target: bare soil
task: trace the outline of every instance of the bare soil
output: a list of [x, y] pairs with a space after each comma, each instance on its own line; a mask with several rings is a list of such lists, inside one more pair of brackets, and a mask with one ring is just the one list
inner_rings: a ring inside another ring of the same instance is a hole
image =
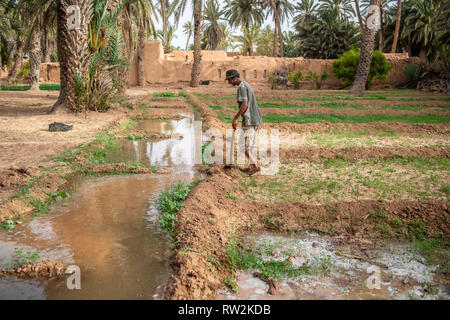
[[[372, 201], [362, 201], [342, 202], [331, 205], [311, 205], [299, 202], [264, 203], [247, 200], [233, 200], [226, 196], [226, 191], [236, 190], [239, 186], [235, 178], [244, 175], [237, 169], [226, 169], [216, 165], [205, 170], [212, 175], [198, 184], [190, 194], [183, 207], [178, 213], [177, 238], [180, 247], [173, 261], [174, 272], [169, 281], [165, 297], [172, 299], [202, 299], [215, 297], [215, 291], [224, 288], [223, 279], [231, 277], [230, 265], [225, 248], [233, 239], [243, 235], [254, 234], [270, 231], [286, 233], [325, 230], [333, 226], [333, 234], [342, 236], [344, 241], [353, 242], [371, 242], [379, 235], [378, 224], [372, 221], [370, 211], [377, 212], [381, 209], [387, 215], [387, 219], [399, 218], [406, 227], [409, 222], [418, 219], [435, 232], [440, 232], [447, 238], [450, 234], [449, 224], [443, 218], [450, 213], [447, 202], [437, 201], [398, 201], [394, 202]], [[382, 236], [386, 238], [408, 236], [407, 228], [401, 228], [394, 234]], [[261, 217], [273, 214], [274, 225], [267, 224]], [[211, 263], [207, 256], [212, 255], [217, 263]]]
[[418, 147], [413, 148], [399, 147], [369, 147], [333, 148], [315, 147], [313, 148], [301, 148], [286, 150], [280, 150], [280, 160], [283, 161], [306, 160], [315, 161], [320, 161], [326, 159], [338, 158], [357, 159], [364, 160], [374, 158], [386, 159], [395, 158], [406, 158], [410, 157], [429, 158], [433, 158], [437, 157], [442, 158], [450, 158], [450, 148]]
[[[279, 115], [289, 115], [289, 116], [305, 114], [323, 114], [346, 115], [376, 115], [381, 114], [390, 116], [409, 115], [432, 114], [436, 114], [444, 116], [450, 116], [450, 111], [444, 111], [422, 110], [418, 111], [402, 110], [378, 110], [374, 109], [370, 110], [366, 110], [344, 109], [336, 110], [324, 108], [289, 108], [285, 109], [275, 108], [261, 108], [260, 110], [262, 115], [272, 114]], [[236, 111], [231, 109], [223, 109], [219, 112], [224, 115], [233, 116], [236, 114]]]
[[[33, 211], [35, 207], [23, 199], [18, 198], [12, 199], [25, 185], [30, 184], [28, 191], [34, 199], [45, 201], [49, 194], [68, 187], [69, 182], [59, 176], [69, 174], [70, 170], [62, 163], [53, 161], [54, 156], [60, 154], [66, 150], [92, 141], [97, 133], [107, 128], [116, 127], [125, 121], [125, 117], [172, 118], [182, 117], [182, 110], [178, 111], [152, 108], [152, 112], [146, 116], [138, 107], [132, 110], [115, 105], [107, 112], [103, 113], [91, 112], [76, 115], [72, 113], [48, 114], [58, 95], [54, 92], [40, 91], [36, 92], [20, 91], [16, 92], [0, 91], [0, 127], [0, 224], [7, 219], [15, 218]], [[87, 163], [85, 158], [74, 159], [83, 164], [85, 171], [91, 174], [101, 174], [114, 172], [151, 173], [150, 168], [137, 168], [123, 164], [114, 164], [104, 165]], [[129, 89], [128, 94], [128, 103], [138, 106], [149, 98], [149, 89]], [[55, 121], [73, 125], [73, 130], [66, 132], [48, 132], [48, 125]], [[151, 136], [153, 133], [142, 131], [127, 131], [127, 135], [131, 134]], [[32, 178], [37, 178], [38, 183], [30, 185]], [[169, 173], [168, 169], [157, 173]]]

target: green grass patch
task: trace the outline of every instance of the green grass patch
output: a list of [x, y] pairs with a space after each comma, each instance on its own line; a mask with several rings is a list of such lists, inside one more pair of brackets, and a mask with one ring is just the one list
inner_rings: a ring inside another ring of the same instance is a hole
[[241, 244], [234, 242], [225, 248], [231, 263], [231, 270], [233, 275], [238, 269], [245, 270], [258, 270], [261, 274], [263, 278], [270, 277], [280, 280], [288, 278], [295, 278], [307, 275], [325, 275], [330, 274], [333, 263], [330, 256], [324, 256], [316, 257], [307, 264], [299, 267], [292, 265], [289, 261], [277, 260], [264, 256], [262, 251], [270, 252], [274, 248], [268, 247], [261, 250], [253, 250], [246, 248]]
[[[319, 122], [338, 123], [358, 123], [381, 122], [392, 122], [415, 123], [450, 123], [450, 117], [448, 116], [430, 114], [410, 115], [399, 115], [397, 116], [381, 114], [365, 115], [347, 115], [325, 114], [306, 114], [290, 116], [286, 115], [281, 115], [269, 114], [263, 116], [263, 122], [270, 123], [279, 123], [283, 122], [300, 123], [315, 123]], [[232, 119], [228, 116], [221, 117], [222, 121], [230, 123]]]
[[[29, 85], [17, 86], [5, 86], [1, 85], [0, 88], [1, 91], [26, 91], [30, 89], [30, 87]], [[39, 87], [40, 90], [51, 91], [59, 91], [61, 87], [60, 88], [60, 84], [40, 84]]]
[[175, 232], [174, 230], [178, 219], [176, 215], [178, 211], [182, 208], [183, 202], [186, 198], [191, 190], [198, 182], [193, 182], [189, 184], [184, 183], [180, 181], [179, 183], [171, 186], [164, 192], [162, 193], [156, 201], [157, 205], [157, 208], [160, 212], [160, 218], [159, 222], [162, 229], [168, 232], [170, 236], [174, 239], [175, 237]]
[[172, 92], [154, 92], [153, 95], [154, 98], [169, 97], [176, 97], [176, 94]]
[[[263, 115], [263, 122], [270, 123], [280, 123], [284, 122], [305, 124], [303, 123], [358, 123], [381, 122], [392, 122], [415, 123], [450, 123], [450, 117], [448, 116], [430, 114], [412, 115], [402, 115], [394, 116], [382, 114], [366, 115], [346, 115], [324, 114], [306, 114], [290, 116], [288, 115], [283, 115], [270, 114], [266, 115]], [[224, 123], [232, 123], [232, 117], [228, 115], [218, 114], [218, 116]]]

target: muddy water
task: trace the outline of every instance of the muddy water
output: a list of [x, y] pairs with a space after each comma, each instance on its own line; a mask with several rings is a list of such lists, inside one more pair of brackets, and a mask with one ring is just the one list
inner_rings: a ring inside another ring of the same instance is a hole
[[187, 117], [180, 120], [169, 120], [165, 121], [153, 120], [148, 120], [142, 121], [137, 124], [137, 128], [152, 132], [160, 132], [173, 138], [150, 142], [144, 141], [132, 141], [124, 139], [120, 141], [117, 149], [109, 154], [107, 160], [111, 162], [129, 161], [141, 163], [150, 166], [156, 166], [161, 168], [170, 167], [175, 172], [191, 171], [195, 163], [194, 153], [195, 133], [194, 127], [195, 115], [184, 115]]
[[[411, 244], [401, 243], [380, 243], [366, 252], [367, 256], [362, 251], [360, 256], [347, 253], [351, 247], [316, 234], [306, 234], [299, 238], [290, 238], [267, 235], [249, 238], [250, 246], [255, 252], [259, 252], [263, 260], [289, 261], [294, 267], [310, 266], [310, 272], [296, 278], [286, 278], [279, 283], [279, 291], [273, 295], [268, 293], [269, 285], [253, 275], [254, 270], [240, 270], [236, 276], [237, 292], [222, 291], [218, 293], [217, 299], [248, 299], [252, 300], [267, 299], [308, 299], [317, 300], [376, 299], [450, 299], [448, 282], [440, 280], [436, 272], [438, 268], [437, 262], [429, 263]], [[379, 267], [379, 285], [367, 286], [367, 279], [372, 276], [377, 276], [370, 268]]]
[[63, 201], [54, 206], [52, 214], [32, 220], [13, 230], [0, 232], [0, 265], [4, 266], [14, 260], [14, 248], [21, 248], [25, 251], [40, 252], [40, 260], [51, 259], [70, 264], [78, 265], [81, 269], [81, 290], [68, 290], [65, 278], [46, 280], [25, 280], [12, 277], [0, 279], [0, 299], [160, 299], [170, 273], [169, 259], [170, 249], [170, 242], [166, 234], [158, 228], [158, 213], [155, 207], [155, 201], [161, 192], [171, 184], [180, 181], [191, 182], [195, 175], [193, 156], [193, 115], [179, 121], [154, 121], [138, 123], [139, 126], [159, 127], [165, 133], [178, 132], [184, 137], [151, 142], [122, 141], [118, 150], [111, 157], [112, 159], [140, 162], [161, 167], [173, 167], [172, 173], [164, 175], [146, 175], [103, 178], [79, 184], [77, 192], [67, 202]]

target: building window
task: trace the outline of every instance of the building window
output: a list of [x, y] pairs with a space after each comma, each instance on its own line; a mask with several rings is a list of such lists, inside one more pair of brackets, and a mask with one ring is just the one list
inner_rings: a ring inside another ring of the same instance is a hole
[[263, 77], [266, 78], [267, 76], [267, 70], [264, 70], [264, 72]]
[[244, 70], [242, 71], [243, 75], [243, 80], [247, 79], [246, 78], [246, 71]]
[[256, 80], [257, 76], [257, 72], [258, 71], [254, 70], [254, 77]]
[[221, 69], [218, 69], [218, 78], [221, 79]]

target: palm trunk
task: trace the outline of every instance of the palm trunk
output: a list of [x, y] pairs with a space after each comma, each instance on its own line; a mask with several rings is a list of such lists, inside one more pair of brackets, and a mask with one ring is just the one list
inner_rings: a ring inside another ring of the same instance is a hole
[[275, 26], [274, 31], [273, 55], [273, 57], [276, 57], [278, 52], [278, 36], [283, 37], [279, 33], [278, 27], [279, 21], [278, 11], [276, 6], [274, 0], [271, 0], [270, 3], [271, 8], [274, 19]]
[[281, 21], [279, 15], [280, 12], [279, 3], [277, 3], [276, 11], [277, 17], [276, 22], [276, 26], [278, 29], [279, 38], [280, 46], [280, 56], [283, 57], [284, 57], [284, 40], [282, 31], [281, 26]]
[[283, 57], [284, 57], [284, 41], [283, 34], [281, 28], [280, 20], [278, 20], [278, 30], [279, 34], [280, 50], [280, 56]]
[[355, 6], [357, 15], [360, 28], [361, 35], [363, 32], [363, 28], [364, 30], [363, 23], [363, 22], [360, 11], [359, 2], [358, 0], [353, 1], [355, 2]]
[[30, 90], [39, 90], [40, 69], [41, 63], [41, 27], [40, 20], [39, 18], [31, 33], [30, 44]]
[[191, 78], [190, 87], [198, 87], [200, 78], [200, 66], [202, 57], [201, 50], [201, 20], [202, 10], [201, 6], [202, 2], [201, 0], [194, 0], [194, 53], [193, 51], [194, 59], [191, 74]]
[[167, 24], [167, 17], [166, 4], [166, 0], [160, 0], [161, 6], [161, 11], [163, 27], [163, 32], [164, 48], [164, 52], [166, 53], [168, 52], [170, 48], [168, 48], [168, 43]]
[[380, 24], [381, 22], [379, 33], [379, 50], [382, 51], [383, 51], [383, 46], [384, 48], [383, 41], [383, 12], [380, 6]]
[[[360, 53], [360, 57], [358, 61], [358, 65], [354, 82], [349, 92], [351, 94], [364, 94], [366, 85], [372, 59], [376, 29], [369, 26], [370, 21], [369, 16], [366, 20], [367, 25], [364, 27], [364, 31], [362, 37], [362, 43]], [[369, 5], [380, 5], [380, 0], [371, 0]]]
[[144, 66], [145, 44], [145, 28], [144, 23], [145, 22], [141, 21], [139, 26], [138, 39], [138, 49], [137, 53], [138, 63], [138, 86], [144, 86], [145, 84], [145, 70]]
[[428, 64], [427, 53], [426, 49], [423, 47], [422, 47], [419, 52], [419, 58], [420, 62], [424, 65]]
[[189, 40], [190, 42], [191, 33], [189, 32], [186, 44], [186, 50], [188, 50]]
[[397, 4], [396, 25], [395, 26], [394, 37], [392, 46], [391, 53], [396, 53], [397, 44], [399, 35], [400, 22], [401, 16], [401, 0], [397, 0]]
[[67, 63], [67, 44], [68, 38], [66, 24], [66, 13], [62, 2], [65, 0], [58, 0], [57, 19], [57, 52], [60, 70], [60, 91], [58, 99], [51, 109], [50, 113], [55, 113], [66, 108], [67, 83], [68, 74]]
[[[78, 105], [75, 78], [76, 74], [80, 75], [84, 80], [90, 62], [89, 45], [89, 34], [88, 27], [92, 14], [92, 2], [89, 0], [59, 0], [58, 7], [58, 53], [60, 65], [61, 92], [57, 102], [52, 109], [53, 113], [64, 106], [73, 111], [80, 111]], [[80, 24], [78, 29], [69, 30], [67, 24], [68, 15], [66, 14], [68, 6], [77, 6], [80, 10]]]
[[23, 66], [23, 55], [24, 41], [19, 37], [18, 37], [16, 42], [16, 46], [14, 56], [14, 61], [13, 66], [8, 76], [8, 81], [13, 80], [15, 79], [17, 75], [21, 70]]
[[42, 40], [41, 44], [42, 48], [42, 61], [43, 63], [47, 63], [50, 62], [50, 49], [48, 36], [48, 32], [44, 25], [44, 27], [42, 31]]
[[277, 56], [278, 42], [278, 30], [276, 27], [274, 30], [273, 50], [272, 56], [275, 57]]

